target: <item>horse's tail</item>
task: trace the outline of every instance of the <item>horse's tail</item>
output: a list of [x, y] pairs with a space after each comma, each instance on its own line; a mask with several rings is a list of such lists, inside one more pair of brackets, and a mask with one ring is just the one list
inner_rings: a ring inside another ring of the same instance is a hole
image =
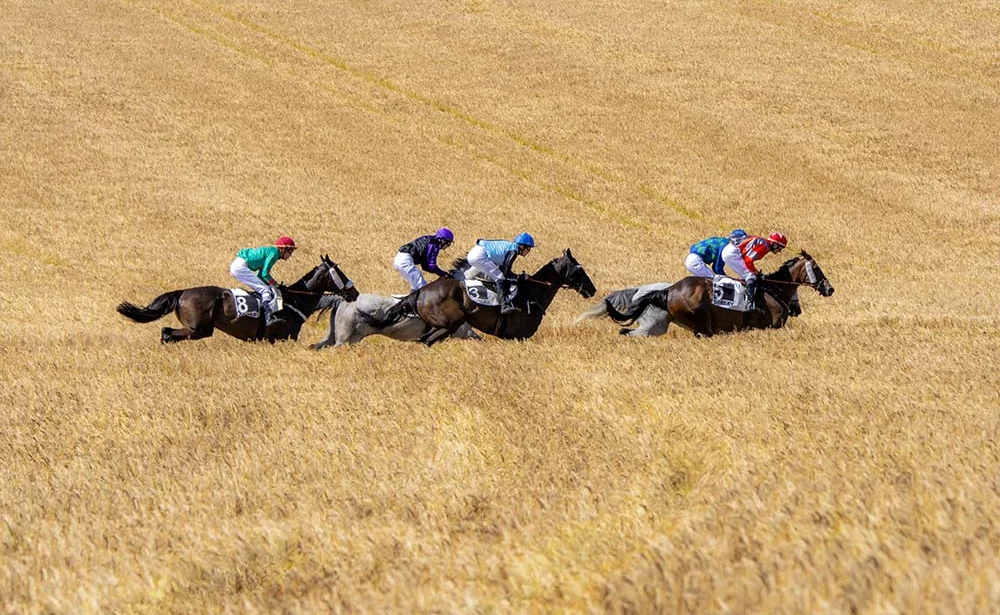
[[578, 324], [584, 320], [591, 319], [601, 318], [609, 315], [608, 308], [609, 303], [618, 310], [622, 310], [627, 309], [638, 288], [628, 288], [613, 292], [578, 316], [573, 324]]
[[647, 293], [636, 302], [630, 304], [627, 308], [620, 311], [616, 307], [610, 297], [606, 297], [603, 302], [608, 315], [611, 319], [620, 324], [627, 325], [632, 323], [640, 317], [650, 305], [664, 309], [666, 309], [667, 296], [669, 292], [669, 287], [661, 290]]
[[151, 322], [160, 318], [168, 314], [177, 308], [183, 290], [175, 290], [161, 295], [157, 297], [146, 307], [141, 307], [130, 302], [122, 302], [117, 306], [116, 311], [126, 317], [136, 322], [143, 323]]
[[344, 300], [340, 295], [323, 295], [320, 299], [317, 305], [316, 311], [314, 312], [317, 318], [321, 318], [328, 311], [332, 311], [331, 316], [335, 316], [338, 308]]
[[366, 324], [377, 329], [383, 329], [393, 325], [408, 317], [417, 315], [416, 302], [419, 290], [414, 290], [409, 295], [386, 310], [380, 310], [374, 313], [368, 313], [362, 310], [358, 310], [358, 317]]

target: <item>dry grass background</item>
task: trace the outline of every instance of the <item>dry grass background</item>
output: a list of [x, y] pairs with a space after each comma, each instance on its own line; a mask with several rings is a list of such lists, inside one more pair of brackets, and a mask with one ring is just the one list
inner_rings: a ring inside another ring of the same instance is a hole
[[[4, 613], [557, 613], [990, 613], [1000, 611], [1000, 493], [997, 290], [992, 274], [1000, 260], [1000, 16], [993, 2], [729, 1], [583, 3], [560, 1], [362, 2], [138, 1], [6, 3], [0, 23], [0, 249], [7, 280], [0, 292], [0, 604]], [[571, 293], [559, 297], [536, 338], [524, 343], [446, 343], [431, 349], [374, 338], [353, 349], [311, 352], [325, 323], [310, 323], [298, 344], [248, 345], [223, 336], [164, 348], [157, 343], [159, 325], [130, 324], [113, 312], [114, 304], [200, 284], [231, 284], [226, 269], [236, 250], [288, 232], [305, 247], [275, 272], [294, 280], [328, 251], [365, 292], [401, 292], [391, 259], [398, 245], [443, 223], [457, 231], [456, 257], [477, 238], [531, 231], [542, 244], [522, 265], [531, 270], [571, 246], [601, 291], [679, 277], [688, 244], [737, 225], [759, 233], [779, 228], [815, 256], [838, 289], [830, 300], [806, 291], [803, 316], [784, 330], [697, 340], [681, 330], [653, 340], [622, 339], [609, 323], [570, 324], [587, 303]]]

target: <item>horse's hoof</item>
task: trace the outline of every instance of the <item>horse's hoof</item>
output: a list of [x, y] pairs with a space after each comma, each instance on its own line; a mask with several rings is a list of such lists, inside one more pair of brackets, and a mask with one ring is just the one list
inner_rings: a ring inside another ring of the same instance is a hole
[[631, 334], [632, 330], [633, 329], [626, 328], [622, 328], [619, 330], [619, 334], [622, 335], [627, 336]]

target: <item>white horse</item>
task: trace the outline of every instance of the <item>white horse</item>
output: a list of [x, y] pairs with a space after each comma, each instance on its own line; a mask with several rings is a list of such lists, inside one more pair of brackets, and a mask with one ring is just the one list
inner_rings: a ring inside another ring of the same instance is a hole
[[[600, 318], [608, 316], [608, 303], [619, 312], [630, 311], [638, 302], [641, 298], [649, 293], [665, 289], [672, 285], [668, 282], [662, 282], [633, 287], [615, 291], [606, 296], [599, 302], [581, 314], [576, 320], [574, 325], [584, 320]], [[659, 336], [665, 334], [671, 321], [666, 311], [651, 304], [634, 323], [638, 326], [634, 329], [622, 328], [620, 334], [639, 337]]]
[[[401, 341], [416, 341], [431, 328], [418, 316], [406, 317], [394, 324], [383, 328], [376, 328], [368, 324], [360, 316], [361, 312], [369, 315], [383, 314], [401, 298], [371, 294], [361, 294], [355, 301], [349, 302], [336, 295], [323, 296], [319, 304], [319, 312], [330, 310], [330, 324], [325, 338], [310, 347], [317, 350], [330, 346], [352, 345], [371, 335], [382, 335]], [[483, 339], [466, 323], [451, 337], [462, 339]]]
[[[633, 311], [643, 297], [652, 292], [663, 290], [671, 286], [672, 282], [660, 282], [615, 291], [606, 296], [599, 302], [584, 312], [575, 320], [574, 325], [589, 319], [601, 318], [608, 316], [608, 305], [621, 313], [627, 313]], [[635, 328], [624, 327], [620, 329], [619, 334], [637, 337], [650, 337], [661, 336], [667, 332], [671, 319], [666, 311], [650, 304], [635, 321]], [[790, 305], [790, 316], [796, 317], [802, 313], [797, 291]]]

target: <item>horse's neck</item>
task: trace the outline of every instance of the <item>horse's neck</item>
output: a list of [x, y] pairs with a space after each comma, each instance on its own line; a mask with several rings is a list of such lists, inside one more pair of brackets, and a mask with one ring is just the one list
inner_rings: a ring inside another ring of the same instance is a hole
[[284, 293], [285, 301], [293, 306], [307, 316], [315, 310], [323, 293], [312, 290], [308, 285], [308, 281], [314, 278], [316, 272], [315, 269], [290, 286], [286, 287], [282, 286], [281, 289], [288, 292]]
[[768, 285], [768, 290], [772, 295], [776, 295], [787, 304], [795, 293], [797, 289], [797, 285], [793, 281], [791, 273], [791, 267], [783, 267], [777, 271], [764, 277], [765, 282], [769, 281], [781, 283]]
[[560, 288], [560, 282], [554, 266], [551, 262], [544, 266], [529, 278], [537, 282], [543, 282], [543, 284], [532, 284], [531, 293], [536, 302], [541, 306], [543, 310], [548, 308]]

